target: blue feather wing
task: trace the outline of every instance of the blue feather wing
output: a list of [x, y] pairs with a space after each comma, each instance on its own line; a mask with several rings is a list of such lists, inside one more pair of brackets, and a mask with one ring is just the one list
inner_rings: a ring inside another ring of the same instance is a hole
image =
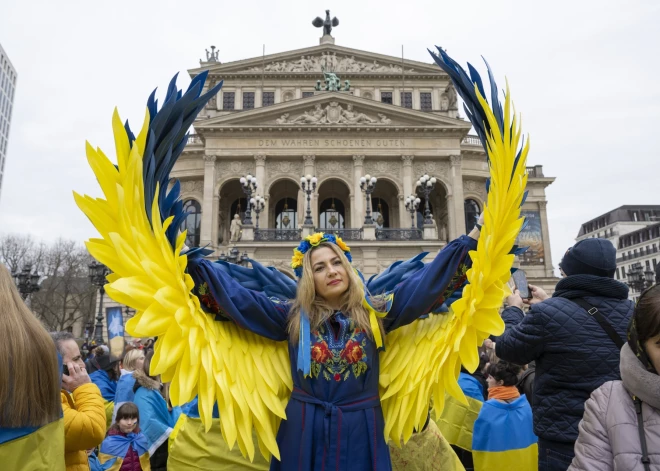
[[214, 262], [221, 267], [223, 271], [244, 287], [255, 291], [264, 292], [267, 296], [276, 298], [285, 301], [295, 298], [297, 285], [295, 281], [285, 275], [273, 267], [266, 267], [254, 260], [250, 260], [252, 268], [242, 266], [222, 261]]

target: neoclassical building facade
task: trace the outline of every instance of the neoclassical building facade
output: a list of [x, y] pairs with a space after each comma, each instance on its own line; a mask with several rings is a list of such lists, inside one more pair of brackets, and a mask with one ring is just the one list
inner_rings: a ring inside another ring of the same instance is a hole
[[[376, 273], [396, 260], [408, 258], [426, 250], [431, 258], [449, 241], [472, 228], [486, 200], [487, 158], [479, 139], [469, 134], [472, 125], [459, 114], [456, 94], [446, 74], [434, 65], [338, 46], [330, 36], [324, 36], [317, 46], [222, 64], [214, 51], [190, 73], [191, 77], [208, 71], [208, 87], [223, 79], [223, 89], [199, 115], [187, 146], [171, 174], [180, 180], [188, 217], [185, 223], [190, 244], [208, 245], [215, 250], [214, 258], [234, 248], [265, 264], [287, 271], [292, 249], [304, 235], [316, 229], [337, 232], [351, 245], [355, 265], [367, 275]], [[544, 176], [541, 166], [528, 167], [529, 195], [523, 209], [530, 222], [520, 240], [531, 248], [520, 261], [531, 280], [550, 289], [554, 283], [546, 208], [545, 188], [555, 180]], [[263, 197], [264, 209], [250, 207], [251, 222], [245, 218], [249, 200], [239, 179], [251, 175], [256, 179], [257, 189], [249, 195]], [[316, 84], [324, 79], [323, 71], [336, 73], [345, 91], [323, 91]], [[361, 179], [367, 175], [378, 180], [368, 200], [361, 186]], [[301, 176], [315, 176], [318, 185], [308, 194], [301, 189]], [[425, 174], [436, 183], [426, 195], [416, 183]], [[418, 210], [405, 203], [412, 194], [421, 201]], [[232, 221], [237, 213], [242, 224], [240, 231]], [[369, 208], [374, 224], [364, 224]], [[431, 219], [424, 217], [427, 198]], [[304, 224], [308, 209], [313, 224]]]

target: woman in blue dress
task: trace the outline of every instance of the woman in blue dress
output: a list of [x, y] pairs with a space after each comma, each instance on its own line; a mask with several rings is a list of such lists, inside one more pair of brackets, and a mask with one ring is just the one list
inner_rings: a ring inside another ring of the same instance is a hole
[[231, 320], [241, 327], [276, 341], [288, 340], [294, 388], [286, 409], [287, 420], [282, 421], [276, 437], [282, 460], [272, 459], [270, 470], [339, 470], [344, 471], [391, 470], [390, 457], [384, 434], [384, 420], [379, 397], [379, 347], [383, 346], [382, 335], [408, 324], [440, 307], [456, 288], [461, 286], [470, 263], [468, 251], [475, 250], [479, 232], [478, 226], [467, 236], [462, 236], [448, 244], [429, 264], [400, 283], [390, 292], [372, 296], [365, 290], [363, 282], [350, 263], [350, 250], [341, 239], [330, 234], [318, 233], [306, 238], [294, 252], [292, 265], [299, 279], [295, 300], [281, 300], [243, 287], [216, 264], [200, 258], [189, 260], [189, 271], [195, 282], [195, 291], [204, 309], [215, 314], [218, 320]]

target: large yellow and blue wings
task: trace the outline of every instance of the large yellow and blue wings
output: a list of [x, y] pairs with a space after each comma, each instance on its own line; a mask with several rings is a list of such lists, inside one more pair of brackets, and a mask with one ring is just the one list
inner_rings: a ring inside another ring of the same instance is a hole
[[221, 433], [230, 448], [237, 442], [243, 455], [254, 459], [253, 429], [256, 433], [259, 451], [268, 459], [271, 453], [279, 458], [275, 435], [292, 387], [286, 343], [267, 340], [228, 322], [219, 322], [201, 309], [198, 298], [191, 293], [194, 283], [186, 271], [189, 258], [205, 255], [203, 248], [184, 248], [186, 233], [178, 230], [185, 216], [177, 182], [170, 182], [169, 173], [187, 141], [187, 131], [203, 106], [221, 87], [222, 83], [202, 94], [207, 73], [196, 76], [185, 93], [176, 88], [175, 78], [169, 86], [161, 109], [153, 93], [148, 101], [146, 115], [140, 132], [135, 136], [128, 125], [123, 125], [116, 110], [112, 120], [116, 151], [116, 162], [112, 162], [102, 151], [87, 144], [87, 157], [102, 190], [104, 197], [96, 198], [74, 194], [76, 202], [100, 233], [100, 237], [89, 240], [86, 245], [91, 254], [111, 270], [105, 289], [111, 298], [136, 310], [136, 314], [126, 325], [127, 332], [136, 337], [158, 337], [151, 365], [152, 374], [160, 374], [163, 381], [171, 383], [170, 395], [173, 405], [181, 405], [198, 396], [200, 417], [208, 429], [213, 422], [212, 415], [214, 404], [219, 405]]
[[482, 80], [474, 67], [469, 66], [470, 76], [439, 47], [439, 55], [431, 53], [435, 61], [449, 76], [465, 104], [466, 113], [481, 139], [487, 153], [490, 173], [487, 201], [484, 207], [485, 219], [476, 251], [469, 252], [473, 266], [464, 274], [467, 281], [460, 298], [451, 305], [447, 314], [432, 315], [389, 333], [385, 351], [381, 353], [380, 392], [385, 421], [385, 437], [396, 444], [408, 441], [414, 432], [421, 429], [427, 418], [429, 401], [433, 402], [436, 419], [444, 406], [446, 392], [466, 405], [467, 401], [457, 382], [461, 365], [473, 372], [479, 364], [477, 348], [489, 335], [500, 335], [505, 327], [498, 313], [503, 300], [510, 292], [508, 284], [515, 254], [522, 251], [514, 244], [524, 222], [520, 215], [520, 208], [524, 201], [527, 178], [525, 164], [528, 151], [528, 142], [521, 145], [521, 130], [507, 89], [504, 104], [500, 103], [494, 78], [489, 68], [491, 103], [487, 101]]

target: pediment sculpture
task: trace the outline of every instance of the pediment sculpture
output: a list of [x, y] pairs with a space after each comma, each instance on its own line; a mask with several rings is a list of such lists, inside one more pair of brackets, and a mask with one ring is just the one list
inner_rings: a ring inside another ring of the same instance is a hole
[[[402, 69], [401, 65], [389, 64], [381, 64], [376, 60], [369, 62], [356, 59], [354, 56], [337, 56], [337, 53], [324, 53], [319, 56], [303, 56], [298, 60], [290, 60], [276, 61], [265, 65], [264, 72], [321, 72], [325, 71], [357, 73], [375, 73], [379, 72], [388, 73], [401, 73]], [[248, 69], [251, 71], [261, 71], [263, 66], [255, 66]], [[408, 69], [407, 72], [414, 72], [414, 69]]]
[[296, 124], [319, 125], [334, 124], [357, 125], [363, 124], [380, 125], [388, 125], [393, 122], [384, 114], [378, 112], [378, 118], [371, 117], [354, 109], [352, 104], [346, 104], [344, 109], [338, 102], [331, 102], [324, 107], [320, 104], [315, 105], [314, 109], [307, 111], [300, 115], [296, 116], [292, 116], [288, 113], [283, 114], [280, 118], [276, 119], [276, 124]]

